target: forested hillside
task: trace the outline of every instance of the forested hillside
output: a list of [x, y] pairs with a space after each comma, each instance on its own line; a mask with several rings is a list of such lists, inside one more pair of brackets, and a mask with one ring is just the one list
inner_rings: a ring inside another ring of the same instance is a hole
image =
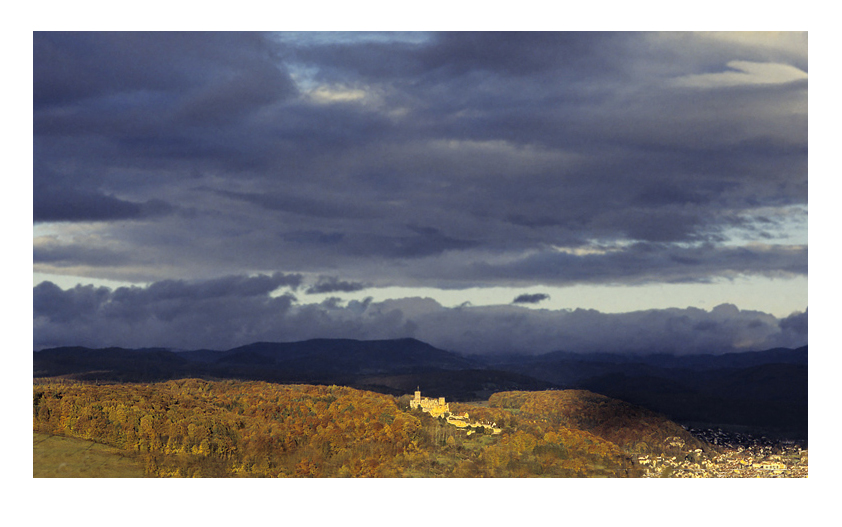
[[683, 443], [681, 450], [707, 449], [711, 447], [701, 442], [680, 426], [661, 415], [622, 401], [583, 390], [564, 390], [536, 392], [505, 392], [493, 394], [489, 399], [489, 406], [517, 411], [522, 418], [547, 422], [557, 426], [588, 431], [618, 446], [625, 451], [642, 454], [659, 454], [665, 452], [678, 453], [672, 443]]
[[681, 428], [644, 410], [584, 391], [508, 392], [493, 395], [487, 404], [454, 403], [454, 411], [470, 413], [472, 419], [494, 421], [503, 432], [495, 435], [482, 428], [460, 429], [417, 410], [409, 410], [406, 399], [339, 386], [284, 385], [261, 382], [220, 381], [213, 382], [191, 379], [152, 384], [121, 384], [107, 385], [35, 382], [33, 405], [35, 432], [84, 438], [125, 450], [143, 462], [148, 476], [251, 477], [414, 477], [635, 476], [638, 470], [630, 458], [635, 451], [664, 450], [666, 437], [684, 432]]

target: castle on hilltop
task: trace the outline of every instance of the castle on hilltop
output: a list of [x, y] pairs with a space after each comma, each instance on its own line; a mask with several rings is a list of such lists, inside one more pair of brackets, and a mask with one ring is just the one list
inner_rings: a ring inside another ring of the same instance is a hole
[[429, 413], [434, 417], [438, 417], [450, 413], [449, 404], [445, 402], [445, 397], [439, 397], [438, 399], [422, 397], [420, 389], [416, 389], [414, 397], [410, 402], [410, 409], [420, 408], [423, 411]]
[[474, 432], [473, 428], [483, 427], [491, 431], [492, 434], [500, 434], [503, 430], [497, 427], [496, 423], [484, 422], [472, 422], [467, 411], [460, 415], [454, 414], [450, 412], [450, 408], [444, 397], [440, 397], [436, 399], [432, 398], [421, 397], [421, 390], [417, 388], [414, 394], [414, 398], [410, 400], [410, 408], [413, 409], [419, 408], [423, 411], [428, 413], [433, 417], [444, 417], [447, 423], [461, 429], [465, 430], [468, 436]]

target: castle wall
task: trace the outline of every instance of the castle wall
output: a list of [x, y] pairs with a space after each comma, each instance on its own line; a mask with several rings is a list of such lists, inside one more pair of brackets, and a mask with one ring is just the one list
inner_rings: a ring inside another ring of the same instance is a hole
[[445, 402], [444, 396], [437, 399], [422, 397], [421, 398], [420, 391], [415, 391], [415, 398], [410, 401], [410, 408], [414, 409], [420, 407], [424, 411], [431, 414], [432, 416], [437, 417], [450, 412], [449, 404]]

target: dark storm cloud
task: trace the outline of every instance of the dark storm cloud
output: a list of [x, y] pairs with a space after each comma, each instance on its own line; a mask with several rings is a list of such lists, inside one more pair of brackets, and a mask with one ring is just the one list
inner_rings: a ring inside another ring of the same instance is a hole
[[575, 69], [585, 66], [592, 71], [605, 64], [586, 64], [597, 55], [596, 49], [608, 39], [622, 40], [622, 35], [618, 33], [612, 34], [556, 32], [453, 32], [438, 35], [434, 44], [423, 53], [428, 68], [445, 68], [458, 72], [477, 70], [500, 72], [506, 75], [529, 75], [550, 70]]
[[[33, 300], [34, 318], [46, 317], [53, 323], [64, 323], [95, 315], [103, 303], [107, 302], [112, 293], [110, 289], [104, 287], [84, 286], [78, 285], [73, 289], [65, 291], [50, 282], [42, 282], [33, 288]], [[38, 338], [36, 334], [36, 342]]]
[[190, 304], [219, 299], [231, 300], [255, 297], [268, 297], [270, 293], [282, 287], [288, 287], [294, 290], [301, 284], [302, 279], [301, 275], [286, 275], [279, 272], [270, 276], [262, 275], [252, 277], [230, 276], [212, 280], [187, 282], [183, 280], [166, 280], [153, 283], [145, 287], [121, 287], [112, 291], [110, 288], [79, 285], [72, 289], [65, 291], [50, 282], [43, 282], [33, 288], [36, 318], [44, 315], [64, 320], [76, 317], [81, 318], [93, 314], [106, 306], [145, 306], [175, 303], [186, 307]]
[[182, 280], [166, 280], [153, 283], [144, 290], [140, 288], [118, 288], [117, 293], [127, 291], [138, 292], [144, 291], [153, 300], [164, 300], [182, 298], [188, 298], [201, 299], [236, 296], [243, 297], [267, 295], [281, 287], [289, 287], [295, 290], [301, 283], [302, 279], [301, 275], [286, 275], [282, 273], [276, 273], [270, 276], [262, 275], [252, 277], [230, 276], [212, 280], [195, 282], [189, 282]]
[[[129, 194], [146, 183], [147, 175], [138, 176], [135, 170], [155, 166], [165, 174], [180, 160], [228, 154], [220, 139], [239, 132], [231, 127], [261, 108], [296, 94], [294, 83], [274, 59], [271, 50], [259, 34], [217, 33], [34, 33], [34, 120], [36, 169], [34, 175], [35, 221], [97, 221], [137, 219], [172, 211], [164, 191], [154, 190], [152, 199], [119, 199], [113, 193]], [[175, 183], [170, 177], [159, 177], [165, 185]]]
[[274, 297], [269, 294], [282, 287], [296, 288], [301, 282], [301, 276], [278, 273], [271, 276], [262, 275], [253, 277], [233, 276], [208, 281], [192, 282], [169, 280], [152, 283], [146, 287], [121, 287], [114, 290], [105, 287], [79, 286], [64, 291], [50, 282], [43, 282], [33, 289], [33, 298], [36, 347], [55, 345], [61, 342], [75, 342], [81, 345], [106, 345], [143, 346], [142, 342], [157, 342], [159, 346], [192, 347], [215, 347], [272, 330], [272, 317], [283, 315], [295, 301], [295, 297], [289, 293]]
[[[704, 281], [736, 275], [806, 274], [806, 249], [738, 247], [746, 241], [785, 239], [792, 208], [807, 207], [806, 45], [796, 35], [780, 46], [749, 45], [732, 39], [691, 34], [594, 33], [450, 33], [408, 36], [232, 33], [40, 33], [34, 33], [34, 219], [35, 223], [98, 221], [104, 239], [119, 239], [125, 260], [109, 271], [116, 277], [135, 260], [131, 276], [161, 277], [163, 261], [172, 277], [207, 276], [270, 270], [332, 274], [338, 269], [353, 282], [460, 286], [581, 282]], [[603, 254], [553, 252], [549, 247], [580, 249], [614, 244], [624, 249]], [[55, 246], [52, 257], [41, 250], [39, 262], [59, 262]], [[109, 221], [120, 221], [119, 232], [107, 233]]]
[[99, 32], [64, 33], [37, 31], [34, 35], [34, 103], [36, 108], [81, 102], [99, 98], [104, 104], [108, 97], [154, 94], [183, 98], [183, 107], [189, 112], [205, 107], [206, 113], [216, 117], [241, 109], [243, 104], [261, 105], [294, 92], [294, 84], [272, 62], [272, 52], [260, 34], [250, 33], [150, 32], [107, 33]]
[[33, 264], [47, 264], [58, 267], [67, 267], [81, 264], [92, 267], [117, 267], [134, 263], [132, 256], [123, 252], [108, 249], [75, 245], [62, 245], [54, 243], [45, 243], [33, 248]]
[[364, 283], [339, 280], [339, 278], [334, 276], [320, 276], [316, 284], [310, 287], [306, 290], [307, 294], [313, 294], [339, 292], [354, 292], [363, 290], [371, 286]]
[[170, 346], [175, 347], [224, 349], [257, 341], [293, 341], [319, 337], [369, 339], [414, 337], [446, 349], [467, 353], [489, 353], [504, 352], [537, 353], [559, 350], [582, 352], [605, 351], [639, 353], [719, 353], [805, 345], [807, 311], [780, 320], [763, 312], [741, 310], [725, 303], [709, 311], [694, 308], [654, 310], [612, 314], [591, 310], [534, 310], [516, 306], [446, 308], [430, 299], [412, 298], [379, 302], [351, 301], [343, 308], [334, 297], [320, 304], [297, 304], [293, 295], [269, 296], [276, 286], [298, 285], [298, 277], [278, 275], [253, 277], [234, 277], [204, 282], [162, 281], [143, 287], [113, 289], [81, 285], [66, 291], [46, 281], [33, 288], [34, 312], [34, 344], [36, 349], [70, 343], [96, 347], [114, 346], [133, 347]]
[[349, 45], [348, 41], [336, 42], [302, 39], [300, 45], [287, 51], [296, 59], [323, 65], [320, 75], [327, 78], [346, 75], [349, 71], [360, 77], [415, 82], [422, 84], [429, 82], [447, 82], [456, 77], [477, 72], [495, 73], [504, 76], [525, 76], [562, 70], [591, 74], [605, 68], [605, 61], [611, 61], [615, 52], [628, 37], [621, 33], [497, 32], [448, 32], [428, 35], [423, 43], [364, 40]]
[[514, 304], [522, 303], [529, 304], [536, 304], [542, 301], [547, 300], [551, 297], [546, 294], [539, 293], [537, 294], [522, 294], [516, 297], [512, 302]]
[[368, 256], [383, 256], [391, 258], [402, 258], [411, 259], [437, 255], [452, 250], [470, 249], [478, 244], [470, 240], [463, 240], [449, 237], [435, 228], [429, 227], [421, 227], [409, 225], [405, 227], [409, 232], [403, 235], [385, 236], [360, 236], [349, 240], [349, 252]]
[[280, 194], [258, 193], [249, 193], [226, 191], [218, 191], [220, 195], [254, 204], [268, 210], [283, 211], [305, 216], [311, 216], [327, 218], [353, 218], [368, 217], [376, 215], [372, 208], [357, 203], [321, 201], [317, 196], [300, 196]]
[[686, 248], [676, 247], [661, 244], [639, 243], [629, 247], [598, 254], [579, 255], [555, 251], [546, 251], [527, 256], [520, 260], [499, 264], [481, 262], [461, 271], [465, 280], [472, 276], [480, 279], [509, 281], [513, 284], [523, 276], [549, 283], [563, 284], [576, 283], [609, 283], [613, 282], [636, 283], [658, 282], [673, 283], [707, 282], [713, 277], [723, 276], [730, 277], [748, 274], [771, 276], [807, 275], [807, 246], [797, 247], [755, 246], [737, 247], [718, 247], [712, 244]]
[[779, 321], [779, 326], [783, 333], [795, 341], [806, 341], [808, 336], [808, 311], [806, 310], [802, 313], [794, 313], [784, 318]]
[[35, 223], [44, 222], [74, 222], [126, 220], [147, 218], [171, 213], [174, 209], [170, 204], [162, 200], [156, 199], [140, 202], [127, 201], [109, 195], [70, 188], [63, 192], [55, 188], [49, 188], [45, 190], [40, 190], [34, 194], [33, 213], [33, 219]]

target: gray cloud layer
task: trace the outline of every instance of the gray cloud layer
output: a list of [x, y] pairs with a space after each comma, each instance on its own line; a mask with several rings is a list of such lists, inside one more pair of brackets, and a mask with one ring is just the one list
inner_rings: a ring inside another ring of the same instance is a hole
[[793, 228], [806, 232], [807, 166], [806, 35], [792, 34], [763, 43], [691, 34], [588, 33], [460, 33], [401, 35], [353, 35], [229, 33], [37, 33], [34, 37], [34, 222], [91, 225], [97, 236], [36, 241], [35, 270], [141, 281], [274, 271], [342, 274], [357, 283], [451, 287], [504, 284], [700, 281], [737, 274], [806, 275], [806, 247], [786, 238]]
[[537, 294], [523, 294], [519, 295], [514, 299], [512, 303], [515, 304], [521, 303], [528, 304], [536, 304], [542, 301], [550, 298], [550, 296], [546, 294], [539, 293]]
[[225, 349], [257, 341], [293, 341], [319, 337], [370, 339], [414, 337], [451, 351], [469, 353], [521, 352], [536, 353], [560, 350], [583, 352], [603, 351], [620, 352], [716, 353], [804, 345], [807, 341], [807, 311], [780, 319], [766, 313], [742, 310], [726, 303], [708, 311], [694, 308], [650, 310], [611, 315], [592, 310], [536, 310], [515, 306], [446, 308], [431, 299], [412, 298], [379, 302], [351, 301], [344, 306], [334, 297], [320, 304], [300, 304], [290, 292], [300, 285], [300, 276], [276, 274], [251, 277], [232, 277], [202, 282], [160, 281], [146, 287], [116, 288], [85, 286], [64, 290], [47, 281], [34, 288], [35, 349], [72, 343], [85, 346], [164, 347]]

